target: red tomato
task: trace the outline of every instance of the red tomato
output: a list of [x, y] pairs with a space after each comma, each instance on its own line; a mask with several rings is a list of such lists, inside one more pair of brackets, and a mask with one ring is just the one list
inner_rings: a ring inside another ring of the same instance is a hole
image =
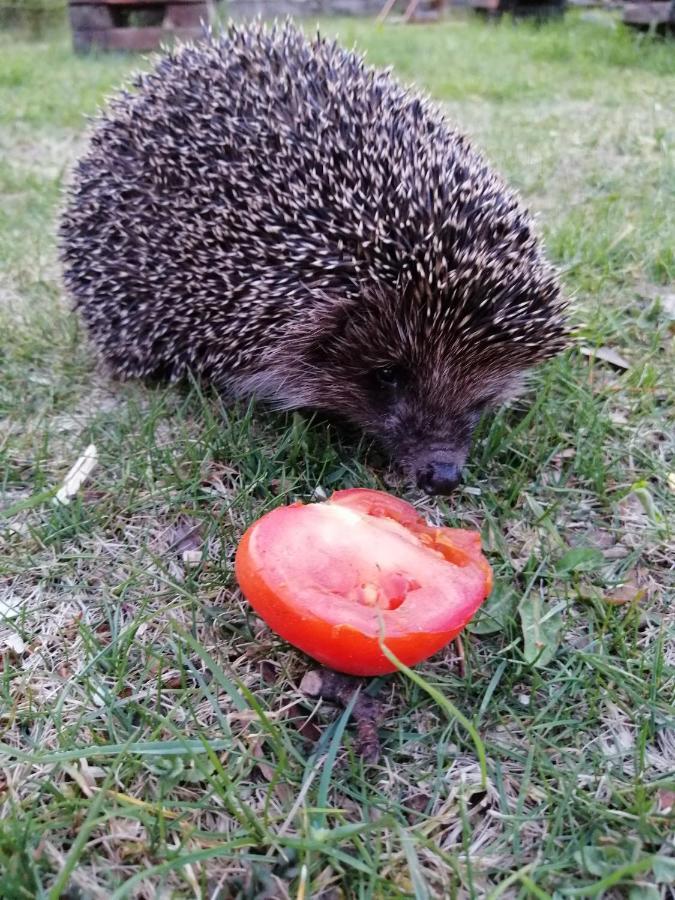
[[282, 637], [329, 668], [357, 675], [378, 675], [396, 670], [378, 646], [381, 637], [398, 659], [410, 666], [436, 652], [454, 638], [469, 621], [492, 588], [492, 571], [481, 551], [479, 534], [455, 528], [429, 526], [410, 504], [380, 491], [354, 489], [335, 492], [328, 501], [306, 505], [298, 503], [270, 511], [247, 530], [236, 552], [235, 571], [241, 590], [259, 615]]

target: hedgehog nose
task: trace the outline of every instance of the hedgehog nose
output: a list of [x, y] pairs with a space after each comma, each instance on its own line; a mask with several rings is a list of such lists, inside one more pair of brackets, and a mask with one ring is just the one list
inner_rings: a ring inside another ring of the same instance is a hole
[[430, 464], [418, 473], [417, 478], [417, 485], [429, 495], [446, 494], [451, 493], [461, 481], [461, 468], [453, 464], [436, 462]]

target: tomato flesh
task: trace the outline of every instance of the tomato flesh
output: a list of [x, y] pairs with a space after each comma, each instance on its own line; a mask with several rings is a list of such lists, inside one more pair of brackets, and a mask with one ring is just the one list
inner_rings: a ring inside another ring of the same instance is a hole
[[463, 530], [429, 526], [410, 504], [383, 492], [357, 489], [336, 492], [326, 503], [298, 504], [273, 510], [248, 528], [238, 548], [235, 563], [235, 575], [246, 598], [270, 627], [288, 641], [330, 668], [357, 675], [379, 675], [396, 670], [380, 648], [380, 638], [401, 662], [412, 665], [436, 652], [460, 632], [491, 590], [491, 570], [481, 551], [479, 534]]

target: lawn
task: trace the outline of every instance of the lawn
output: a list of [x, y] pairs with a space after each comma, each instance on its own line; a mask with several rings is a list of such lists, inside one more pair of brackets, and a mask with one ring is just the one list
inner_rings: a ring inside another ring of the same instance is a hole
[[[535, 213], [573, 304], [574, 347], [535, 375], [529, 395], [482, 424], [464, 485], [450, 500], [431, 501], [408, 489], [373, 448], [318, 421], [251, 408], [225, 409], [206, 391], [113, 383], [100, 369], [60, 289], [53, 231], [64, 177], [83, 144], [84, 118], [141, 62], [122, 56], [74, 58], [65, 30], [37, 42], [9, 32], [0, 35], [0, 648], [0, 898], [299, 898], [668, 897], [675, 877], [672, 806], [675, 799], [675, 649], [673, 507], [675, 256], [675, 54], [674, 45], [629, 33], [596, 11], [539, 29], [461, 19], [437, 26], [376, 28], [365, 21], [326, 22], [324, 27], [433, 95], [517, 187]], [[268, 632], [238, 595], [232, 572], [233, 549], [247, 524], [274, 505], [353, 485], [386, 487], [409, 498], [436, 520], [481, 528], [498, 588], [464, 641], [464, 668], [450, 649], [417, 668], [418, 682], [402, 675], [374, 679], [364, 688], [382, 704], [381, 758], [374, 766], [358, 757], [347, 712], [303, 695], [298, 685], [312, 663]], [[54, 507], [49, 495], [90, 442], [98, 448], [99, 464], [73, 504]], [[487, 778], [483, 782], [476, 745], [445, 699], [472, 721], [486, 750]]]

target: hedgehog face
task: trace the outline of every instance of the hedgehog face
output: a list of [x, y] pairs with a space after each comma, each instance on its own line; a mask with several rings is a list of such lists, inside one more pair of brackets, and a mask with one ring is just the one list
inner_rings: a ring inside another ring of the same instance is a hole
[[263, 361], [263, 373], [245, 387], [285, 408], [303, 406], [324, 410], [354, 424], [377, 439], [404, 473], [429, 494], [449, 493], [458, 485], [471, 445], [474, 430], [483, 413], [519, 391], [524, 369], [516, 347], [484, 350], [436, 323], [417, 320], [409, 305], [394, 301], [386, 304], [381, 296], [376, 303], [372, 299], [325, 311], [308, 331], [306, 321], [294, 339], [287, 335]]
[[486, 265], [468, 266], [473, 278], [462, 283], [458, 276], [440, 286], [425, 276], [408, 280], [401, 289], [374, 288], [320, 313], [321, 328], [314, 328], [305, 349], [305, 372], [315, 374], [315, 405], [339, 414], [374, 435], [415, 483], [430, 494], [449, 493], [458, 483], [471, 446], [473, 432], [482, 414], [520, 393], [527, 370], [535, 363], [554, 355], [565, 343], [558, 287], [553, 272], [536, 257], [518, 260], [496, 273]]
[[[334, 359], [329, 369], [318, 371], [307, 391], [315, 400], [310, 405], [329, 410], [356, 425], [377, 439], [407, 476], [428, 494], [448, 494], [458, 485], [471, 446], [473, 433], [482, 415], [516, 393], [522, 381], [522, 373], [500, 368], [476, 367], [476, 360], [471, 360], [471, 370], [464, 369], [462, 358], [430, 358], [409, 362], [400, 358], [384, 365], [369, 360], [364, 348], [355, 348], [354, 353], [340, 361]], [[327, 370], [333, 377], [326, 377]]]
[[470, 449], [473, 433], [486, 404], [486, 400], [477, 400], [469, 406], [456, 401], [451, 375], [423, 382], [416, 371], [403, 364], [375, 369], [370, 372], [369, 401], [376, 414], [369, 424], [363, 424], [378, 437], [401, 468], [428, 494], [448, 494], [458, 485]]
[[516, 392], [522, 380], [518, 373], [477, 367], [472, 359], [470, 371], [466, 369], [461, 358], [437, 357], [411, 366], [402, 362], [384, 367], [375, 367], [366, 374], [367, 387], [360, 395], [360, 403], [352, 409], [350, 418], [378, 439], [402, 470], [422, 489], [429, 494], [448, 494], [458, 485], [471, 445], [474, 431], [482, 415]]

